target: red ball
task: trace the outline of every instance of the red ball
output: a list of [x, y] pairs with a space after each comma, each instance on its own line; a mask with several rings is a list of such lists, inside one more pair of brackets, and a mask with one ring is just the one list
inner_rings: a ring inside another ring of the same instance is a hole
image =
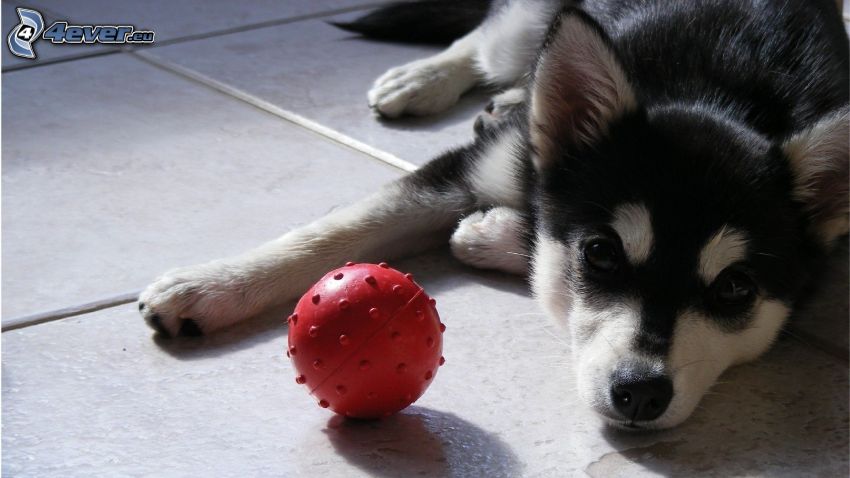
[[344, 267], [329, 272], [305, 293], [289, 318], [288, 354], [296, 371], [296, 383], [306, 386], [320, 406], [346, 416], [358, 418], [378, 418], [400, 411], [418, 399], [432, 382], [437, 370], [444, 362], [442, 355], [442, 333], [445, 329], [434, 307], [435, 303], [411, 277], [385, 265], [349, 263]]

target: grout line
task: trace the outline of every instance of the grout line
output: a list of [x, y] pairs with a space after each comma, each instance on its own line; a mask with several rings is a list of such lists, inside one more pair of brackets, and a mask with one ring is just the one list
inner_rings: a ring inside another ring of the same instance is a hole
[[[117, 53], [151, 49], [198, 40], [276, 26], [348, 13], [385, 5], [388, 2], [371, 2], [348, 7], [282, 18], [206, 32], [183, 36], [157, 42], [151, 45], [141, 46], [127, 45], [104, 51], [98, 51], [39, 61], [23, 63], [2, 68], [3, 73], [29, 69], [37, 67]], [[54, 17], [67, 19], [69, 16], [54, 15]]]
[[234, 27], [203, 33], [194, 34], [163, 41], [149, 47], [154, 49], [158, 46], [166, 46], [174, 44], [243, 32], [302, 21], [343, 14], [373, 8], [388, 4], [380, 1], [378, 2], [373, 2], [335, 9], [296, 16], [277, 19]]
[[390, 153], [383, 151], [293, 112], [287, 110], [198, 72], [174, 63], [159, 59], [147, 52], [139, 51], [133, 51], [129, 54], [149, 64], [194, 81], [219, 92], [244, 102], [252, 106], [290, 122], [371, 157], [406, 172], [412, 172], [416, 170], [417, 166]]
[[827, 340], [820, 338], [797, 327], [791, 324], [787, 328], [797, 339], [805, 345], [813, 349], [818, 350], [824, 353], [840, 360], [846, 365], [850, 359], [850, 350], [842, 346], [834, 344]]
[[36, 62], [21, 63], [3, 68], [1, 73], [11, 73], [30, 69], [38, 67], [59, 64], [84, 59], [93, 58], [125, 52], [126, 50], [118, 48], [113, 48], [115, 49], [95, 50], [94, 52], [78, 54], [43, 60]]
[[119, 295], [104, 299], [70, 307], [24, 316], [14, 318], [7, 321], [2, 326], [2, 332], [5, 332], [31, 326], [97, 311], [108, 308], [133, 302], [138, 299], [139, 291]]

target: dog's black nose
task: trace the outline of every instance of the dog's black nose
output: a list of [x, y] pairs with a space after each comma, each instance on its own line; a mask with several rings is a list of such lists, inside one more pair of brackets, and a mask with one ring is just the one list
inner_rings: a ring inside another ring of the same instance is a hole
[[629, 368], [615, 373], [611, 389], [611, 399], [615, 409], [626, 419], [636, 421], [652, 420], [660, 416], [667, 408], [673, 396], [673, 386], [671, 381], [667, 376], [651, 373], [641, 373]]

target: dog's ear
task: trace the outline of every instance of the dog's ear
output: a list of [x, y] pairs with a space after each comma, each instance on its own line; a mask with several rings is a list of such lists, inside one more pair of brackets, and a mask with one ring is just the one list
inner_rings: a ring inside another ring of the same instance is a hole
[[553, 26], [535, 69], [531, 93], [530, 124], [535, 166], [539, 169], [544, 168], [553, 161], [554, 145], [560, 142], [575, 146], [590, 144], [605, 134], [611, 121], [636, 108], [635, 96], [618, 59], [601, 28], [583, 12], [573, 11], [562, 15]]
[[848, 119], [850, 109], [846, 106], [837, 112], [827, 116], [811, 127], [791, 137], [784, 145], [784, 150], [790, 162], [794, 178], [794, 197], [803, 203], [809, 215], [815, 236], [826, 246], [830, 246], [837, 238], [848, 233], [850, 209], [850, 155], [848, 151], [850, 139], [850, 123]]

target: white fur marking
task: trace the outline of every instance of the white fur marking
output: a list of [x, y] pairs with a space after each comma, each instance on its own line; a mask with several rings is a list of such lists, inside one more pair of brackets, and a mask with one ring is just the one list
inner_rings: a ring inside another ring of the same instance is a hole
[[729, 366], [753, 360], [766, 351], [773, 342], [788, 317], [790, 310], [787, 305], [777, 300], [762, 300], [753, 307], [753, 317], [750, 324], [743, 330], [728, 332], [722, 330], [711, 318], [692, 310], [685, 311], [677, 320], [667, 366], [673, 375], [675, 395], [666, 412], [653, 423], [654, 428], [667, 428], [677, 425], [688, 417], [708, 390]]
[[604, 416], [611, 416], [610, 387], [610, 375], [622, 360], [650, 362], [656, 361], [631, 351], [640, 323], [640, 304], [632, 299], [597, 311], [585, 305], [580, 296], [576, 295], [569, 319], [569, 326], [573, 340], [572, 349], [577, 362], [577, 386], [580, 396], [598, 413]]
[[501, 107], [509, 107], [517, 105], [525, 101], [526, 93], [525, 88], [511, 88], [500, 93], [492, 98], [495, 106], [493, 111], [498, 111]]
[[536, 239], [535, 252], [532, 263], [531, 286], [534, 295], [549, 317], [564, 325], [567, 319], [573, 297], [566, 281], [566, 272], [569, 261], [567, 247], [563, 244], [553, 239], [546, 237], [543, 233], [539, 233]]
[[720, 272], [730, 265], [745, 258], [747, 253], [747, 239], [745, 234], [730, 227], [724, 225], [703, 247], [699, 257], [698, 273], [706, 284], [711, 284]]
[[553, 16], [559, 7], [558, 2], [539, 1], [535, 2], [524, 1], [509, 3], [493, 18], [482, 26], [482, 39], [477, 56], [477, 66], [488, 82], [500, 85], [512, 84], [529, 73]]
[[495, 204], [504, 205], [518, 209], [522, 206], [522, 199], [523, 193], [519, 185], [518, 174], [519, 163], [518, 156], [519, 149], [517, 144], [519, 140], [519, 135], [515, 130], [500, 135], [493, 143], [489, 144], [478, 160], [469, 178], [472, 187], [484, 204]]
[[650, 215], [646, 207], [642, 204], [630, 204], [619, 205], [614, 213], [614, 219], [611, 225], [620, 237], [627, 257], [632, 265], [640, 265], [647, 260], [652, 250], [654, 238]]

